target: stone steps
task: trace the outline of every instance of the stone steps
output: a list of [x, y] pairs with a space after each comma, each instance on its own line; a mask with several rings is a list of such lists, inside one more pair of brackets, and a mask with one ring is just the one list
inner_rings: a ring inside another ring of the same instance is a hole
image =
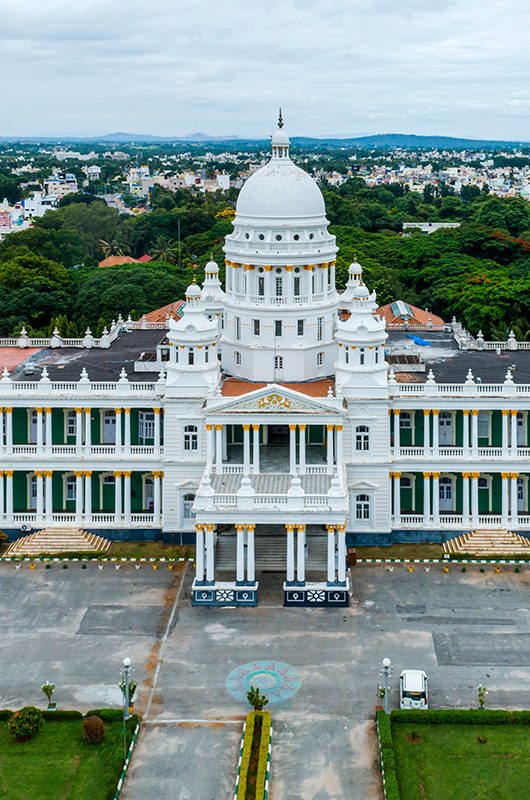
[[83, 530], [79, 528], [70, 528], [50, 527], [18, 539], [11, 543], [6, 551], [5, 556], [37, 556], [43, 553], [58, 554], [66, 552], [107, 552], [111, 545], [110, 541], [98, 535]]
[[[286, 572], [286, 536], [274, 536], [269, 534], [265, 536], [255, 535], [255, 557], [256, 571], [271, 572]], [[307, 536], [307, 550], [306, 571], [325, 571], [327, 567], [327, 536]], [[217, 540], [216, 559], [216, 569], [220, 570], [235, 571], [236, 565], [236, 555], [237, 539], [235, 535], [220, 535]]]
[[485, 556], [506, 555], [530, 555], [530, 540], [516, 533], [503, 529], [489, 531], [483, 530], [474, 531], [460, 535], [443, 544], [443, 553], [452, 554], [469, 554]]

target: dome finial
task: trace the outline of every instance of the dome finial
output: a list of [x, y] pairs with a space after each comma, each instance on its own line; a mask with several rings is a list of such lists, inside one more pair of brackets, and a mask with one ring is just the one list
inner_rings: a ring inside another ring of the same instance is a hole
[[278, 128], [281, 129], [283, 128], [283, 119], [282, 110], [280, 106], [279, 111], [278, 124]]

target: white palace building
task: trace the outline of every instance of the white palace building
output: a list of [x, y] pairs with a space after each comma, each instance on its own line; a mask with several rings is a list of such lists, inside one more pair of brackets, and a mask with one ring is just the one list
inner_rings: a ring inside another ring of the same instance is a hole
[[0, 521], [12, 538], [46, 527], [82, 528], [116, 538], [196, 541], [196, 570], [192, 600], [195, 605], [257, 605], [262, 566], [274, 551], [284, 573], [284, 605], [344, 606], [349, 602], [347, 545], [402, 541], [440, 541], [473, 529], [529, 531], [530, 352], [511, 335], [506, 343], [474, 338], [457, 323], [419, 327], [387, 326], [356, 262], [350, 265], [347, 286], [338, 292], [335, 283], [336, 241], [329, 232], [323, 197], [315, 181], [291, 161], [289, 139], [281, 127], [273, 136], [271, 160], [248, 178], [240, 193], [232, 232], [225, 238], [226, 284], [222, 289], [217, 263], [207, 263], [203, 287], [190, 285], [181, 317], [157, 324], [120, 319], [98, 340], [88, 331], [82, 340], [31, 340], [25, 335], [0, 342], [0, 356], [24, 352], [16, 367], [0, 378]]

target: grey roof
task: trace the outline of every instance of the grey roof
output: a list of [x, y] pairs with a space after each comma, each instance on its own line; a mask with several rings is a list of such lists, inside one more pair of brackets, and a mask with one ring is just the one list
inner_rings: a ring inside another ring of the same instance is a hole
[[[161, 328], [154, 330], [137, 330], [129, 332], [123, 331], [108, 349], [93, 348], [89, 349], [75, 348], [44, 348], [18, 367], [11, 376], [13, 380], [30, 381], [40, 379], [43, 366], [47, 367], [49, 378], [53, 381], [77, 381], [83, 368], [87, 370], [90, 381], [107, 382], [118, 381], [123, 366], [130, 381], [141, 382], [151, 382], [157, 379], [158, 372], [134, 372], [134, 362], [139, 360], [141, 354], [154, 352], [157, 345], [163, 341], [167, 332]], [[36, 368], [34, 375], [24, 375], [24, 365], [29, 361], [34, 364]]]

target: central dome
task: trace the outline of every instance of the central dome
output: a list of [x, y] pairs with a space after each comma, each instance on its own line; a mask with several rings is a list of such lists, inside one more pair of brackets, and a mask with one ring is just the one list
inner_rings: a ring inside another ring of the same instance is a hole
[[325, 206], [322, 194], [318, 186], [311, 176], [292, 162], [289, 156], [289, 138], [282, 129], [272, 136], [272, 159], [250, 176], [240, 191], [236, 207], [236, 216], [240, 218], [255, 218], [263, 220], [286, 219], [310, 219], [316, 222], [325, 220]]

